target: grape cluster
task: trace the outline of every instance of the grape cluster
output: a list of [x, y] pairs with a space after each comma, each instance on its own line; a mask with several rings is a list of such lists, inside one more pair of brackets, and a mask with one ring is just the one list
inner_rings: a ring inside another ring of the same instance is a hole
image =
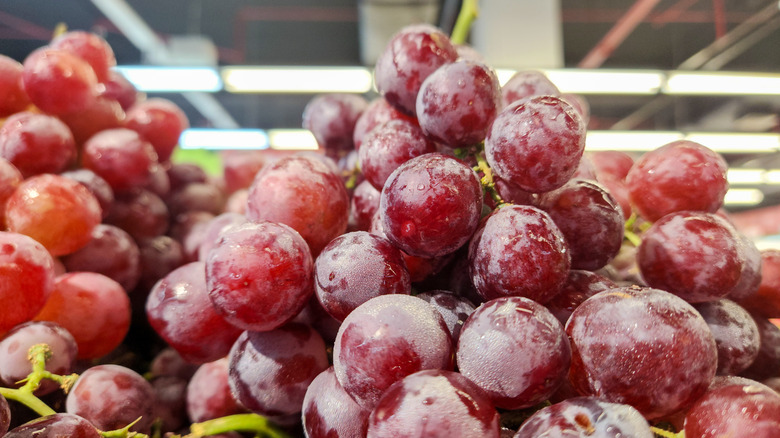
[[501, 87], [494, 70], [473, 50], [428, 24], [400, 29], [379, 58], [375, 70], [378, 98], [333, 93], [312, 98], [302, 119], [320, 145], [319, 152], [233, 151], [222, 154], [224, 174], [212, 176], [196, 165], [170, 162], [180, 134], [189, 124], [182, 111], [169, 101], [143, 96], [113, 70], [112, 50], [100, 36], [68, 31], [20, 63], [0, 55], [0, 389], [0, 437], [238, 436], [240, 431], [276, 437], [403, 437], [674, 436], [682, 430], [688, 438], [726, 436], [776, 437], [780, 429], [780, 329], [769, 320], [780, 316], [780, 251], [759, 251], [721, 209], [727, 188], [725, 160], [713, 151], [690, 141], [674, 142], [637, 158], [619, 152], [585, 153], [588, 105], [581, 97], [564, 95], [539, 71], [520, 72]]

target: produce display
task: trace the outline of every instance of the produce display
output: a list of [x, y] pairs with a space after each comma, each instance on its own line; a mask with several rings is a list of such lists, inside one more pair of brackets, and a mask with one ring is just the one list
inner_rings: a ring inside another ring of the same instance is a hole
[[452, 37], [425, 23], [403, 28], [393, 37], [376, 65], [377, 98], [333, 93], [312, 98], [301, 118], [321, 146], [318, 152], [230, 151], [223, 153], [224, 174], [210, 175], [196, 165], [171, 161], [179, 136], [189, 125], [183, 111], [167, 99], [144, 97], [112, 69], [116, 61], [109, 45], [95, 34], [67, 31], [20, 63], [0, 54], [0, 342], [0, 437], [208, 437], [600, 437], [780, 437], [780, 329], [769, 320], [780, 317], [780, 251], [761, 251], [731, 223], [722, 206], [727, 188], [725, 159], [691, 141], [674, 142], [637, 158], [620, 152], [585, 152], [588, 106], [580, 97], [564, 95], [540, 72], [520, 72], [502, 87], [494, 72], [464, 40], [473, 2], [467, 1]]

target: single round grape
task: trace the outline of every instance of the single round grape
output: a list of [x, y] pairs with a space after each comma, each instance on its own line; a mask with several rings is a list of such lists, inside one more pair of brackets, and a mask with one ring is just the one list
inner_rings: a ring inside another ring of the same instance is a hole
[[496, 407], [508, 409], [526, 408], [548, 399], [565, 380], [571, 357], [571, 351], [561, 323], [543, 306], [527, 298], [521, 297], [505, 297], [486, 302], [471, 314], [462, 327], [456, 353], [457, 366], [462, 374], [486, 392]]
[[97, 96], [97, 86], [98, 82], [95, 72], [87, 62], [67, 51], [53, 49], [45, 46], [36, 50], [26, 57], [23, 64], [22, 80], [25, 91], [33, 103], [44, 112], [55, 115], [78, 112], [88, 107]]
[[740, 248], [740, 239], [731, 225], [721, 218], [711, 213], [684, 211], [669, 214], [655, 222], [642, 236], [642, 240], [637, 252], [637, 261], [642, 277], [649, 286], [671, 292], [690, 302], [699, 302], [712, 301], [726, 296], [735, 286], [739, 280], [744, 260]]
[[526, 191], [515, 185], [501, 178], [494, 174], [493, 178], [496, 190], [504, 201], [507, 203], [523, 205], [531, 205], [536, 206], [538, 201], [538, 194]]
[[355, 149], [359, 151], [365, 136], [377, 127], [391, 120], [405, 120], [416, 123], [414, 118], [402, 113], [396, 109], [383, 98], [379, 97], [370, 102], [369, 104], [357, 120], [353, 132], [353, 141]]
[[462, 327], [469, 315], [475, 310], [475, 306], [467, 299], [447, 291], [439, 290], [432, 290], [415, 295], [432, 305], [442, 316], [450, 332], [453, 342], [453, 347], [457, 345]]
[[123, 366], [109, 364], [93, 366], [82, 373], [68, 394], [66, 405], [67, 412], [84, 418], [101, 430], [111, 430], [120, 429], [139, 419], [129, 430], [148, 434], [154, 420], [155, 394], [152, 385], [136, 372]]
[[685, 416], [684, 431], [686, 438], [710, 438], [734, 436], [748, 436], [758, 438], [766, 438], [775, 437], [780, 429], [780, 395], [773, 390], [757, 382], [742, 382], [726, 383], [717, 387], [711, 388], [688, 410]]
[[[727, 298], [740, 302], [740, 301], [749, 300], [756, 295], [763, 280], [762, 267], [762, 253], [758, 248], [752, 239], [740, 233], [740, 250], [744, 256], [744, 260], [741, 271], [739, 280], [732, 290], [728, 293]], [[761, 300], [762, 304], [766, 300]], [[780, 316], [780, 311], [776, 313]]]
[[264, 166], [272, 161], [264, 151], [252, 150], [225, 150], [220, 155], [222, 166], [224, 179], [227, 193], [231, 194], [241, 189], [248, 189], [253, 181], [255, 176]]
[[89, 169], [81, 168], [64, 172], [59, 175], [77, 181], [86, 187], [97, 199], [100, 206], [103, 219], [107, 217], [110, 211], [115, 198], [113, 190], [109, 184], [102, 178]]
[[106, 80], [102, 81], [105, 89], [103, 95], [110, 99], [114, 99], [120, 103], [122, 109], [126, 111], [136, 103], [139, 94], [134, 85], [123, 76], [122, 74], [115, 70], [109, 70], [108, 77]]
[[166, 342], [180, 353], [185, 360], [192, 363], [204, 363], [216, 360], [227, 355], [233, 343], [241, 333], [240, 329], [228, 323], [212, 305], [209, 298], [205, 275], [206, 270], [204, 262], [192, 262], [170, 272], [153, 287], [146, 302], [146, 313], [149, 323]]
[[211, 249], [216, 246], [222, 232], [233, 226], [240, 225], [249, 221], [244, 215], [233, 212], [226, 212], [214, 217], [205, 227], [203, 231], [204, 236], [201, 244], [198, 249], [198, 260], [202, 261], [206, 260]]
[[51, 294], [44, 307], [36, 316], [34, 320], [55, 322], [70, 332], [78, 344], [78, 359], [99, 358], [111, 352], [121, 343], [129, 329], [130, 323], [130, 301], [124, 289], [115, 281], [101, 274], [89, 272], [76, 272], [58, 276], [55, 280]]
[[429, 153], [436, 152], [436, 144], [427, 138], [419, 126], [414, 122], [404, 119], [391, 120], [375, 128], [364, 137], [361, 149], [359, 151], [360, 169], [367, 181], [377, 189], [381, 191], [386, 181], [395, 169], [411, 159]]
[[494, 121], [485, 140], [486, 160], [495, 174], [526, 191], [537, 193], [550, 191], [562, 186], [573, 176], [577, 168], [585, 147], [585, 126], [580, 116], [567, 102], [552, 96], [540, 96], [525, 100], [517, 101], [501, 111]]
[[302, 309], [313, 292], [313, 260], [306, 243], [297, 232], [285, 225], [271, 222], [250, 223], [234, 226], [224, 231], [221, 239], [211, 251], [206, 261], [206, 277], [210, 298], [219, 313], [230, 323], [244, 329], [259, 331], [270, 330], [280, 326]]
[[154, 390], [156, 403], [154, 409], [155, 421], [159, 422], [161, 431], [164, 432], [170, 432], [180, 430], [187, 422], [185, 394], [188, 381], [171, 376], [160, 376], [152, 379], [151, 383]]
[[42, 244], [55, 256], [69, 254], [81, 248], [91, 240], [94, 228], [101, 222], [102, 214], [98, 201], [86, 187], [79, 183], [59, 175], [42, 174], [27, 179], [21, 183], [9, 198], [6, 204], [6, 223], [9, 230], [28, 235]]
[[760, 251], [761, 260], [760, 271], [760, 282], [757, 291], [751, 296], [745, 299], [740, 300], [740, 304], [754, 312], [769, 318], [776, 318], [780, 317], [780, 250], [774, 249], [767, 249]]
[[329, 243], [315, 260], [314, 271], [315, 293], [323, 308], [332, 316], [341, 322], [352, 311], [361, 304], [376, 296], [388, 294], [411, 294], [410, 277], [401, 252], [386, 239], [363, 231], [342, 234]]
[[158, 157], [153, 146], [136, 132], [125, 128], [104, 130], [93, 136], [83, 145], [81, 159], [82, 166], [93, 171], [108, 182], [115, 193], [126, 192], [143, 187], [150, 181], [154, 165], [158, 163]]
[[486, 300], [509, 296], [523, 296], [541, 303], [548, 301], [560, 291], [564, 283], [571, 264], [569, 251], [566, 245], [563, 235], [548, 214], [541, 210], [530, 206], [510, 205], [499, 209], [490, 216], [472, 240], [469, 249], [469, 267], [472, 281], [478, 293]]
[[141, 272], [139, 247], [130, 235], [119, 227], [106, 224], [97, 224], [92, 233], [92, 238], [85, 246], [74, 252], [61, 258], [61, 260], [69, 272], [84, 271], [100, 273], [116, 281], [127, 291], [133, 290], [139, 281]]
[[57, 173], [65, 169], [76, 157], [76, 146], [73, 135], [67, 126], [56, 117], [28, 112], [21, 112], [13, 115], [6, 120], [0, 128], [0, 157], [7, 159], [26, 177], [46, 173]]
[[560, 292], [544, 304], [564, 326], [574, 310], [584, 301], [594, 295], [605, 290], [618, 286], [615, 282], [604, 276], [590, 271], [572, 269], [569, 272], [566, 280]]
[[549, 214], [564, 236], [571, 255], [571, 268], [594, 271], [603, 267], [618, 254], [623, 241], [625, 223], [621, 209], [615, 200], [604, 187], [593, 181], [573, 179], [560, 188], [541, 195], [537, 205]]
[[726, 176], [727, 163], [719, 154], [698, 143], [686, 140], [673, 142], [646, 153], [635, 162], [626, 177], [626, 183], [629, 191], [631, 202], [641, 216], [650, 221], [655, 221], [670, 213], [685, 210], [701, 211], [713, 213], [721, 207], [728, 187]]
[[174, 191], [168, 195], [166, 199], [169, 212], [174, 216], [190, 211], [206, 211], [216, 215], [221, 214], [224, 210], [226, 199], [224, 192], [214, 184], [208, 183], [191, 183]]
[[627, 404], [611, 403], [593, 397], [575, 397], [544, 408], [536, 412], [526, 420], [513, 438], [561, 437], [584, 438], [593, 436], [602, 437], [618, 437], [651, 438], [655, 436], [648, 423], [637, 410]]
[[76, 56], [85, 61], [91, 66], [97, 77], [98, 81], [103, 82], [109, 79], [109, 70], [116, 65], [116, 60], [112, 49], [108, 43], [101, 37], [93, 33], [75, 30], [66, 32], [54, 38], [50, 44], [50, 48], [66, 51]]
[[43, 307], [49, 298], [54, 282], [54, 262], [52, 256], [40, 243], [25, 235], [12, 232], [0, 231], [0, 300], [3, 304], [3, 309], [0, 313], [0, 336], [18, 324], [31, 320]]
[[602, 174], [603, 175], [597, 177], [598, 182], [607, 189], [607, 190], [618, 203], [625, 219], [627, 219], [631, 217], [633, 213], [633, 209], [631, 203], [628, 188], [624, 180], [621, 180], [611, 176]]
[[653, 288], [621, 287], [598, 293], [576, 308], [567, 322], [566, 330], [571, 342], [573, 356], [568, 378], [576, 391], [583, 395], [592, 395], [610, 402], [630, 404], [649, 419], [656, 419], [676, 412], [692, 403], [707, 389], [717, 369], [717, 350], [713, 336], [706, 322], [692, 306], [673, 294]]
[[485, 65], [471, 61], [458, 61], [441, 66], [426, 78], [419, 91], [416, 102], [416, 113], [423, 132], [430, 138], [451, 148], [469, 147], [483, 141], [500, 108], [501, 91], [497, 77], [494, 71]]
[[559, 97], [567, 102], [579, 113], [582, 118], [585, 125], [588, 126], [591, 116], [591, 108], [589, 103], [586, 98], [582, 95], [570, 93], [562, 93]]
[[780, 328], [768, 319], [756, 314], [752, 314], [754, 320], [758, 328], [760, 341], [758, 354], [748, 368], [742, 371], [740, 375], [752, 379], [759, 381], [775, 377], [780, 377]]
[[340, 177], [321, 161], [312, 157], [300, 155], [281, 159], [267, 166], [259, 172], [249, 190], [246, 215], [250, 220], [279, 222], [288, 225], [299, 233], [306, 241], [315, 257], [331, 240], [346, 231], [349, 214], [349, 199]]
[[4, 438], [60, 438], [64, 437], [73, 438], [102, 438], [101, 434], [91, 422], [79, 416], [68, 413], [58, 413], [41, 417], [10, 430], [7, 434], [3, 435]]
[[186, 412], [191, 422], [196, 423], [231, 415], [246, 412], [244, 408], [238, 403], [232, 395], [228, 381], [228, 358], [224, 357], [215, 361], [202, 364], [189, 381], [186, 391]]
[[595, 167], [592, 162], [590, 158], [587, 154], [583, 154], [578, 165], [577, 169], [571, 179], [582, 179], [591, 181], [595, 181], [597, 180]]
[[103, 130], [121, 128], [125, 117], [125, 113], [118, 101], [104, 95], [96, 97], [87, 107], [77, 112], [59, 115], [59, 117], [68, 127], [72, 133], [77, 145], [83, 145], [89, 138]]
[[411, 255], [430, 258], [450, 254], [465, 244], [477, 229], [482, 207], [482, 191], [480, 182], [475, 172], [457, 159], [438, 153], [430, 153], [411, 159], [396, 169], [387, 180], [381, 193], [379, 210], [384, 231], [388, 239], [405, 252]]
[[409, 295], [391, 294], [372, 298], [354, 310], [345, 319], [339, 329], [333, 350], [333, 366], [339, 382], [347, 393], [359, 404], [369, 410], [375, 406], [383, 392], [395, 382], [412, 373], [426, 369], [452, 369], [452, 349], [449, 331], [441, 315], [425, 301]]
[[[39, 344], [45, 344], [49, 346], [50, 356], [46, 361], [45, 369], [53, 374], [64, 375], [73, 373], [77, 352], [77, 345], [75, 339], [67, 330], [52, 322], [28, 322], [17, 326], [0, 339], [0, 380], [6, 387], [21, 387], [20, 382], [33, 372], [32, 364], [29, 357], [29, 351], [32, 346]], [[44, 379], [34, 394], [38, 396], [50, 393], [59, 388], [57, 383], [52, 380]]]
[[151, 239], [147, 239], [139, 243], [141, 273], [139, 284], [142, 289], [149, 290], [159, 280], [175, 269], [186, 263], [185, 256], [181, 244], [174, 239], [168, 236], [158, 236]]
[[118, 193], [104, 222], [116, 226], [125, 231], [138, 241], [153, 238], [164, 234], [169, 226], [169, 211], [165, 203], [161, 198], [150, 191], [142, 189], [128, 193]]
[[546, 95], [553, 96], [560, 96], [560, 92], [556, 85], [541, 71], [531, 70], [526, 71], [518, 71], [504, 84], [501, 90], [503, 105], [502, 107], [506, 107], [515, 102], [522, 99], [528, 99], [537, 96], [542, 96]]
[[371, 411], [364, 409], [353, 400], [343, 389], [336, 378], [333, 367], [330, 367], [318, 375], [308, 387], [303, 401], [302, 416], [303, 428], [307, 438], [356, 437], [366, 436], [368, 425], [368, 419]]
[[151, 98], [137, 103], [127, 110], [125, 122], [125, 127], [136, 132], [153, 146], [160, 162], [168, 161], [183, 131], [189, 127], [189, 122], [184, 112], [175, 104], [167, 99], [159, 98]]
[[734, 302], [727, 299], [721, 299], [716, 301], [701, 303], [693, 305], [706, 321], [711, 330], [717, 346], [718, 354], [718, 360], [717, 375], [737, 375], [753, 363], [759, 352], [760, 341], [759, 330], [754, 320], [747, 311]]
[[30, 103], [29, 99], [22, 85], [22, 79], [23, 67], [21, 63], [7, 56], [0, 54], [0, 118], [4, 118], [13, 114], [24, 110]]
[[371, 223], [374, 216], [378, 210], [380, 201], [380, 191], [375, 188], [367, 179], [356, 186], [350, 202], [349, 231], [369, 231], [371, 227]]
[[248, 409], [261, 415], [276, 416], [300, 415], [306, 390], [315, 377], [328, 368], [328, 359], [324, 342], [317, 332], [304, 325], [291, 323], [274, 330], [265, 332], [243, 332], [233, 346], [229, 355], [228, 381], [233, 394], [240, 403]]
[[317, 95], [308, 102], [303, 112], [303, 128], [311, 131], [320, 147], [330, 157], [339, 158], [354, 148], [353, 133], [357, 120], [369, 104], [362, 96], [353, 94], [337, 93]]
[[489, 397], [474, 383], [459, 373], [443, 370], [423, 370], [410, 375], [397, 382], [385, 391], [370, 416], [367, 438], [388, 438], [401, 436], [438, 438], [459, 437], [490, 438], [497, 437], [499, 432], [499, 415]]
[[171, 190], [175, 191], [189, 184], [196, 183], [204, 183], [208, 182], [208, 175], [202, 167], [194, 163], [167, 163], [165, 164], [170, 183]]
[[395, 34], [377, 60], [375, 71], [375, 81], [378, 90], [390, 104], [407, 115], [415, 115], [415, 107], [417, 95], [424, 80], [440, 66], [449, 63], [454, 62], [457, 58], [457, 51], [446, 35], [438, 29], [430, 25], [424, 24], [417, 24], [405, 27]]
[[590, 151], [585, 153], [585, 156], [589, 157], [597, 172], [597, 177], [599, 180], [603, 177], [613, 177], [619, 180], [624, 180], [634, 163], [634, 158], [626, 152], [618, 151], [606, 151]]
[[170, 347], [166, 347], [154, 356], [149, 367], [149, 373], [152, 378], [166, 376], [189, 381], [200, 366], [185, 361], [177, 351]]

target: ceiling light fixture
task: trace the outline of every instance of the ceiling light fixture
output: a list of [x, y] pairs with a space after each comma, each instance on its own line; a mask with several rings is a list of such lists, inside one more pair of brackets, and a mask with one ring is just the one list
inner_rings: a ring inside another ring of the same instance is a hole
[[230, 150], [254, 150], [267, 149], [269, 146], [269, 138], [267, 134], [264, 130], [256, 129], [202, 129], [192, 128], [184, 131], [180, 138], [180, 148], [185, 149]]
[[662, 89], [662, 93], [676, 95], [780, 95], [780, 74], [758, 73], [712, 72], [684, 72], [677, 71], [668, 73], [666, 81]]
[[373, 85], [373, 78], [370, 70], [363, 67], [269, 67], [264, 68], [244, 67], [226, 67], [221, 70], [226, 91], [237, 93], [323, 93], [332, 92], [365, 93], [371, 90]]
[[752, 206], [760, 204], [764, 199], [764, 195], [762, 191], [758, 189], [729, 189], [726, 194], [724, 200], [724, 205], [733, 206]]
[[205, 67], [162, 67], [140, 66], [124, 66], [114, 68], [133, 84], [140, 92], [188, 92], [194, 91], [207, 92], [217, 92], [223, 89], [221, 77], [216, 69]]
[[780, 151], [780, 134], [762, 133], [747, 134], [743, 133], [686, 133], [675, 131], [607, 131], [588, 131], [586, 139], [586, 149], [591, 151], [608, 150], [646, 152], [657, 148], [673, 141], [685, 139], [699, 143], [715, 151], [723, 154], [756, 153], [772, 153]]
[[270, 147], [277, 150], [318, 150], [318, 145], [316, 140], [310, 131], [303, 129], [272, 129], [267, 131], [268, 134]]

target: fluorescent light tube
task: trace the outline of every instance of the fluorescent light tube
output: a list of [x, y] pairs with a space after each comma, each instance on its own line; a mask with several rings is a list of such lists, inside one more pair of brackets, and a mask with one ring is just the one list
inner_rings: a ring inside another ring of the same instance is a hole
[[746, 169], [735, 168], [727, 170], [727, 178], [730, 185], [756, 185], [763, 184], [765, 180], [765, 175], [766, 171], [762, 169]]
[[256, 129], [196, 129], [194, 128], [185, 130], [180, 137], [180, 148], [185, 149], [233, 150], [246, 149], [267, 149], [269, 146], [269, 140], [268, 136], [264, 130]]
[[316, 150], [319, 148], [316, 140], [310, 131], [303, 129], [272, 129], [268, 131], [269, 142], [272, 149], [283, 150]]
[[719, 153], [771, 153], [780, 151], [780, 134], [762, 133], [751, 133], [747, 134], [739, 133], [704, 133], [690, 132], [685, 139], [699, 143]]
[[593, 151], [615, 150], [616, 151], [650, 151], [673, 141], [680, 140], [685, 137], [682, 133], [675, 131], [589, 131], [586, 135], [586, 150]]
[[751, 206], [760, 204], [764, 199], [764, 195], [762, 191], [758, 189], [729, 189], [725, 196], [724, 205], [733, 206]]
[[206, 92], [219, 92], [223, 87], [220, 76], [216, 69], [204, 67], [162, 67], [140, 66], [123, 66], [114, 68], [120, 73], [140, 91], [147, 92], [191, 92], [195, 91]]
[[[660, 91], [664, 78], [664, 72], [652, 70], [598, 70], [576, 69], [545, 69], [540, 71], [546, 75], [559, 89], [563, 93], [588, 94], [626, 94], [637, 95], [656, 94]], [[516, 72], [515, 70], [500, 69], [496, 71], [501, 85], [505, 84]]]
[[240, 93], [323, 93], [335, 92], [356, 93], [365, 93], [371, 90], [373, 85], [373, 78], [370, 70], [362, 67], [271, 67], [264, 68], [243, 67], [224, 67], [222, 73], [226, 90], [231, 92]]
[[662, 91], [666, 94], [685, 95], [780, 95], [780, 74], [756, 73], [730, 73], [720, 72], [704, 73], [682, 72], [670, 72]]

